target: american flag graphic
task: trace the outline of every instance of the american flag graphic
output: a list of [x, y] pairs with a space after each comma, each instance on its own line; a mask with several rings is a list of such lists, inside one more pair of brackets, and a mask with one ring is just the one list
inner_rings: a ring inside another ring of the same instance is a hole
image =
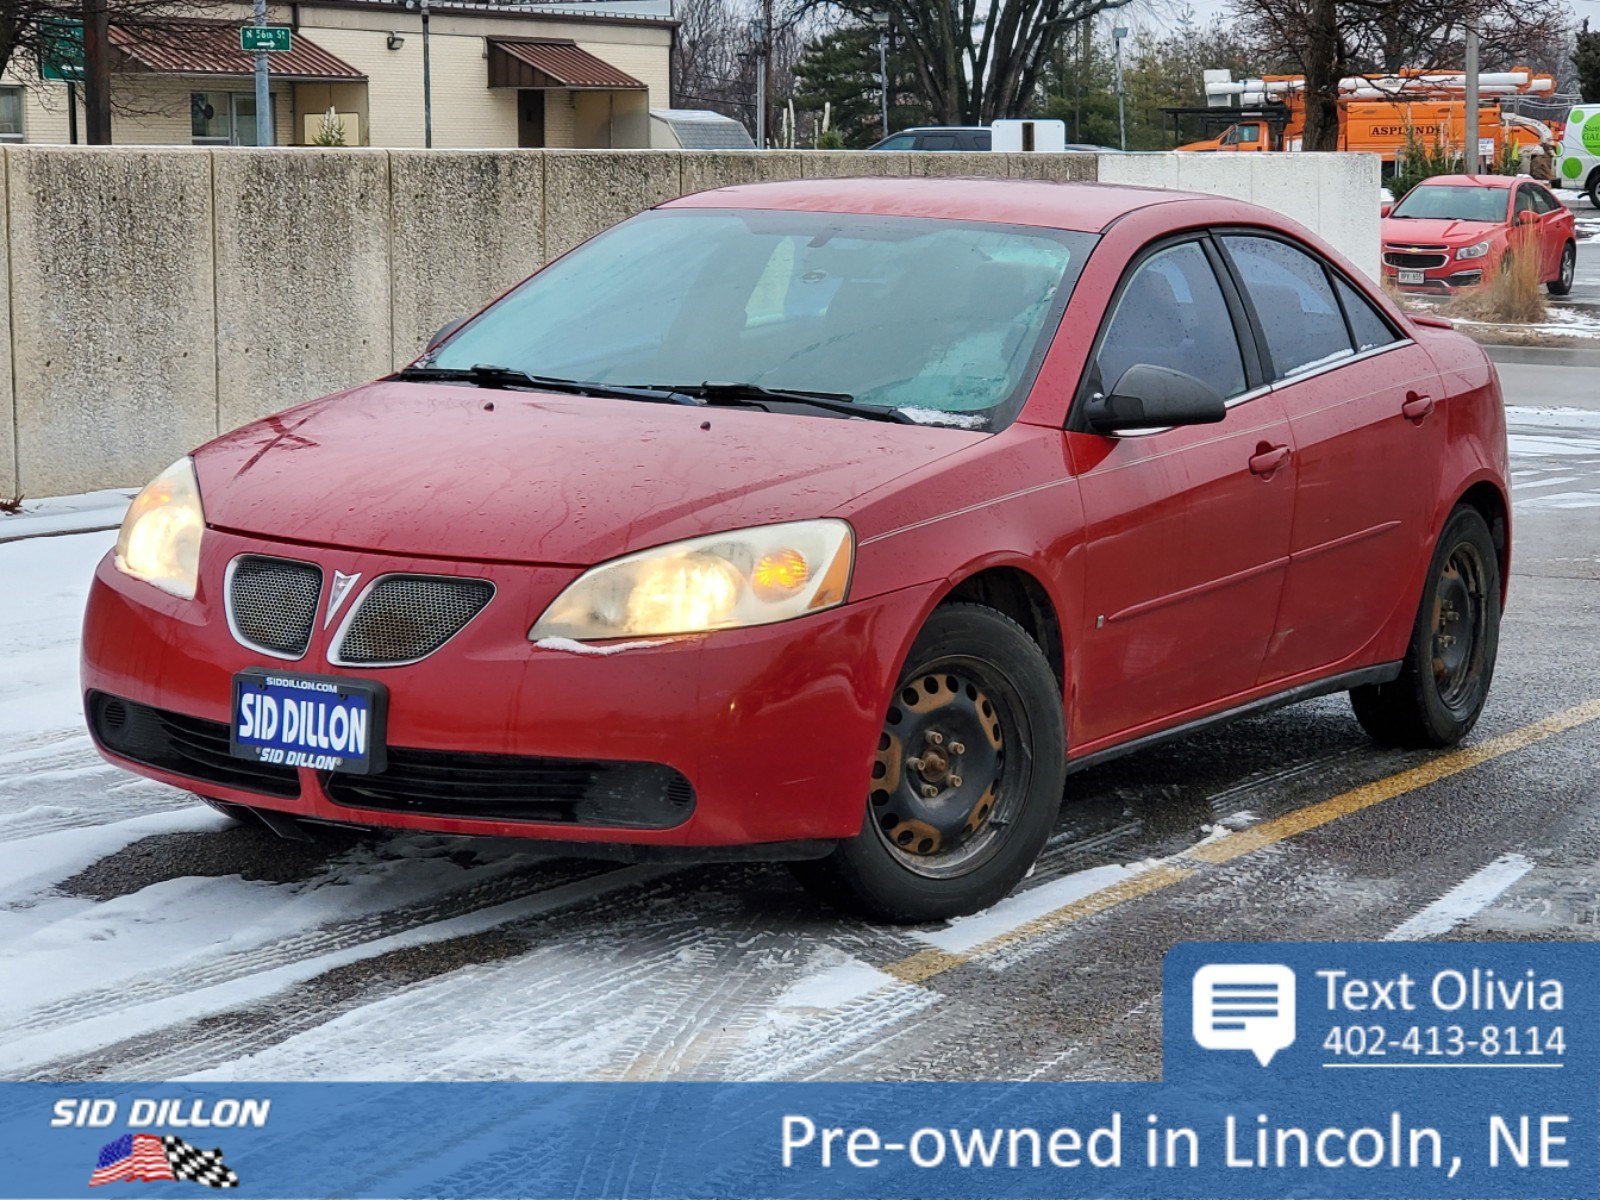
[[102, 1148], [89, 1182], [91, 1186], [120, 1182], [149, 1182], [186, 1180], [217, 1188], [239, 1187], [239, 1177], [224, 1164], [220, 1149], [208, 1151], [198, 1149], [176, 1137], [140, 1133], [125, 1135]]

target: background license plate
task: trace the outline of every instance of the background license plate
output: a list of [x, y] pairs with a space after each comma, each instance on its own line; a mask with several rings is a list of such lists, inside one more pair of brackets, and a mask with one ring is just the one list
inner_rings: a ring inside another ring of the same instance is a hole
[[1397, 272], [1400, 284], [1420, 284], [1424, 282], [1424, 275], [1423, 271], [1414, 269], [1410, 270], [1402, 269]]
[[384, 748], [386, 689], [382, 684], [338, 677], [297, 674], [254, 668], [234, 675], [230, 745], [233, 756], [269, 764], [362, 774], [381, 772], [385, 765]]

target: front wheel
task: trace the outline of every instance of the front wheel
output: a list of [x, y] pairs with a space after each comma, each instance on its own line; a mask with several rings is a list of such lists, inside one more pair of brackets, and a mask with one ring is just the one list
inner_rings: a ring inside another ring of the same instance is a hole
[[1569, 294], [1574, 283], [1577, 255], [1575, 243], [1569, 241], [1564, 245], [1557, 278], [1547, 283], [1547, 290], [1551, 296], [1561, 297]]
[[1020, 626], [995, 610], [973, 604], [951, 604], [934, 611], [913, 645], [880, 733], [862, 832], [819, 861], [794, 864], [795, 873], [813, 894], [870, 918], [907, 922], [938, 920], [976, 912], [1004, 898], [1028, 872], [1049, 834], [1061, 803], [1065, 763], [1064, 715], [1059, 685], [1042, 650]]
[[1446, 747], [1460, 742], [1475, 724], [1486, 702], [1496, 658], [1501, 611], [1501, 582], [1498, 558], [1487, 523], [1475, 509], [1462, 505], [1452, 510], [1437, 544], [1411, 640], [1399, 677], [1390, 683], [1359, 687], [1350, 692], [1354, 713], [1366, 731], [1380, 744], [1411, 748]]

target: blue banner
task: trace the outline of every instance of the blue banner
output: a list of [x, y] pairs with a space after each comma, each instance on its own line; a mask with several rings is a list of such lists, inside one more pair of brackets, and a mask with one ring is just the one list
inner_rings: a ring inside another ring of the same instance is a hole
[[1600, 946], [1460, 943], [1180, 945], [1166, 957], [1163, 990], [1163, 1083], [561, 1084], [506, 1083], [0, 1084], [0, 1141], [8, 1157], [0, 1197], [107, 1195], [196, 1196], [204, 1186], [259, 1197], [1219, 1197], [1600, 1197]]

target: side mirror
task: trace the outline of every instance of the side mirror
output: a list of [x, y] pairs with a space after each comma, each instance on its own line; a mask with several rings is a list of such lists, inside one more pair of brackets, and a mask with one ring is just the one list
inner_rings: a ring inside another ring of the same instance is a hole
[[423, 353], [430, 352], [435, 349], [468, 321], [469, 317], [460, 317], [449, 322], [436, 331], [428, 341]]
[[1539, 215], [1529, 210], [1525, 210], [1518, 213], [1516, 218], [1518, 223], [1524, 225], [1528, 225], [1536, 223]]
[[1380, 204], [1380, 217], [1385, 218], [1389, 216], [1393, 207], [1391, 202], [1385, 201]]
[[1084, 412], [1090, 431], [1108, 435], [1126, 431], [1214, 423], [1224, 420], [1227, 412], [1224, 398], [1202, 380], [1181, 371], [1151, 364], [1139, 363], [1128, 368], [1112, 387], [1109, 394], [1091, 398]]

